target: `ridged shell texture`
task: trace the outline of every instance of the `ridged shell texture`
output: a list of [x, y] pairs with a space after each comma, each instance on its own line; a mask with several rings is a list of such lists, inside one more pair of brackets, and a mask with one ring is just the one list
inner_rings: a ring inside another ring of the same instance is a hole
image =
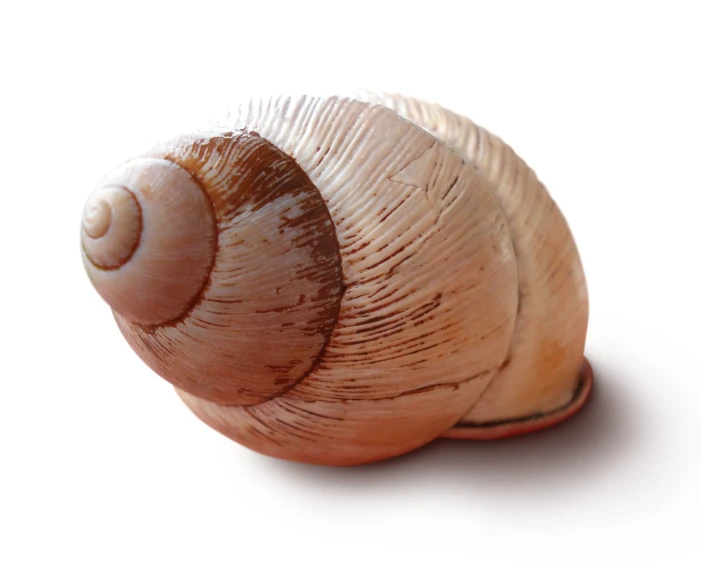
[[[528, 419], [568, 407], [578, 392], [587, 322], [587, 296], [583, 272], [573, 238], [560, 211], [530, 168], [503, 142], [467, 119], [443, 108], [400, 96], [365, 94], [356, 98], [285, 97], [253, 100], [212, 131], [180, 137], [113, 171], [86, 205], [83, 230], [84, 259], [93, 283], [114, 309], [119, 327], [135, 351], [158, 373], [173, 384], [184, 402], [206, 423], [235, 440], [264, 454], [312, 463], [346, 465], [380, 460], [410, 451], [442, 435]], [[124, 263], [114, 266], [95, 261], [99, 241], [117, 230], [108, 226], [124, 215], [125, 234], [114, 251], [99, 251]], [[180, 236], [146, 235], [181, 221]], [[165, 292], [148, 283], [180, 281]], [[136, 306], [128, 308], [134, 289], [140, 290]], [[147, 318], [157, 305], [159, 318]]]

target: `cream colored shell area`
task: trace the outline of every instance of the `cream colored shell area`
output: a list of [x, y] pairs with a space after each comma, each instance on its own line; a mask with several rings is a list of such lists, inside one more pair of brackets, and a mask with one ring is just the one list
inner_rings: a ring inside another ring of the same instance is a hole
[[328, 207], [339, 243], [345, 289], [336, 326], [316, 367], [287, 394], [253, 406], [223, 406], [179, 391], [180, 396], [200, 418], [226, 435], [258, 451], [274, 456], [325, 464], [359, 464], [405, 453], [439, 436], [475, 404], [506, 358], [515, 323], [518, 300], [516, 261], [505, 218], [485, 178], [449, 146], [387, 108], [347, 99], [306, 97], [255, 101], [241, 110], [239, 119], [230, 121], [230, 128], [254, 131], [294, 158], [319, 190]]
[[131, 159], [108, 173], [95, 188], [88, 205], [102, 205], [101, 217], [107, 223], [99, 237], [92, 239], [83, 226], [82, 235], [84, 264], [91, 282], [117, 315], [137, 326], [159, 325], [178, 318], [199, 295], [211, 269], [216, 229], [210, 203], [202, 189], [184, 169], [166, 160], [151, 158]]
[[465, 118], [440, 106], [401, 96], [368, 93], [361, 96], [364, 100], [390, 107], [455, 148], [463, 157], [476, 165], [492, 187], [507, 220], [517, 259], [519, 286], [519, 312], [509, 353], [503, 367], [478, 402], [463, 416], [461, 423], [470, 425], [524, 417], [557, 409], [571, 400], [577, 385], [583, 357], [588, 317], [588, 299], [583, 269], [574, 240], [563, 215], [533, 171], [502, 140]]

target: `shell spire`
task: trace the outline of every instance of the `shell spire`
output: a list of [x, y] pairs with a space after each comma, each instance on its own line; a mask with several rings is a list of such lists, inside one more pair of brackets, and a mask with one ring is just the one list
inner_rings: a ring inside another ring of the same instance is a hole
[[133, 159], [105, 176], [85, 206], [82, 233], [84, 262], [93, 284], [112, 308], [121, 331], [134, 350], [154, 371], [183, 391], [219, 404], [251, 406], [286, 392], [311, 370], [324, 348], [337, 317], [343, 285], [338, 244], [329, 213], [317, 189], [293, 159], [260, 137], [243, 131], [182, 136], [162, 144], [142, 158]]
[[145, 325], [157, 326], [178, 319], [187, 311], [206, 283], [213, 262], [216, 240], [216, 228], [210, 201], [192, 176], [181, 167], [164, 159], [140, 158], [126, 163], [109, 173], [97, 186], [85, 205], [81, 234], [84, 263], [89, 276], [97, 290], [114, 311], [129, 321]]

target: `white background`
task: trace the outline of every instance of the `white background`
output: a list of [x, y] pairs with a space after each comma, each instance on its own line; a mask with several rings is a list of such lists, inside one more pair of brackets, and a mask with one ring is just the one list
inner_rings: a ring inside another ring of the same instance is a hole
[[[0, 134], [2, 282], [0, 432], [0, 582], [148, 582], [700, 582], [701, 386], [699, 379], [699, 197], [701, 193], [701, 33], [693, 2], [518, 3], [482, 2], [327, 2], [313, 7], [301, 2], [120, 2], [7, 2], [0, 9]], [[239, 96], [251, 93], [344, 91], [357, 88], [397, 91], [444, 103], [501, 136], [535, 168], [564, 212], [577, 239], [589, 283], [592, 311], [587, 349], [597, 380], [591, 403], [571, 422], [539, 434], [492, 443], [441, 442], [391, 462], [350, 469], [312, 467], [265, 458], [230, 442], [195, 419], [170, 388], [132, 354], [83, 272], [77, 239], [83, 201], [102, 174], [155, 140], [198, 128]]]

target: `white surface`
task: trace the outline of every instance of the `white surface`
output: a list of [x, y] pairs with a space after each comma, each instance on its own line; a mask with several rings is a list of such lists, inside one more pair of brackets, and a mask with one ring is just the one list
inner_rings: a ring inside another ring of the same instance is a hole
[[[305, 12], [300, 3], [188, 3], [185, 9], [121, 1], [117, 3], [13, 3], [2, 9], [0, 42], [3, 76], [0, 111], [3, 208], [1, 215], [3, 332], [0, 420], [0, 582], [484, 582], [699, 581], [698, 551], [701, 514], [701, 384], [699, 380], [699, 213], [701, 142], [698, 17], [687, 3], [667, 2], [654, 9], [640, 3], [533, 4], [461, 3], [458, 12], [447, 3], [329, 4]], [[302, 466], [260, 457], [219, 436], [192, 416], [173, 392], [133, 356], [84, 274], [78, 249], [78, 227], [83, 201], [102, 174], [153, 141], [198, 126], [223, 104], [246, 92], [343, 90], [356, 87], [401, 91], [440, 102], [467, 115], [505, 139], [536, 169], [565, 213], [576, 236], [589, 281], [591, 314], [588, 348], [597, 382], [593, 401], [576, 419], [552, 431], [496, 443], [443, 442], [389, 463], [345, 470]]]

